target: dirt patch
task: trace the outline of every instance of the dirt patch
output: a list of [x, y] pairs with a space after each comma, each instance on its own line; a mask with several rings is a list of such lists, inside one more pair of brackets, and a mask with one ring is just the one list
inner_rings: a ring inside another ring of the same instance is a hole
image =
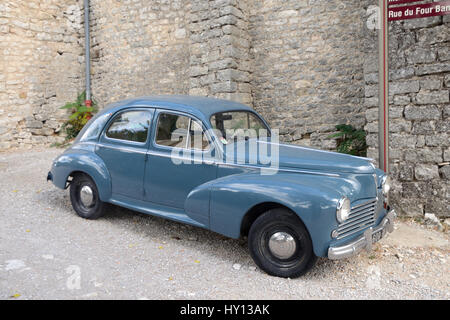
[[444, 249], [449, 249], [449, 239], [448, 235], [441, 232], [427, 229], [419, 225], [415, 225], [410, 222], [404, 223], [397, 223], [397, 226], [394, 232], [386, 239], [386, 243], [397, 246], [402, 247], [416, 248], [419, 247], [432, 247]]

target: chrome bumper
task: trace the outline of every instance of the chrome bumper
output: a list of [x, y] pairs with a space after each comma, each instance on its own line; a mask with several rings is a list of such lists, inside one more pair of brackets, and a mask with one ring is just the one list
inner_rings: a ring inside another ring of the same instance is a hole
[[351, 242], [341, 246], [337, 247], [330, 247], [328, 250], [328, 258], [334, 260], [347, 258], [353, 256], [357, 254], [364, 249], [370, 251], [372, 248], [372, 235], [376, 233], [381, 231], [381, 235], [380, 239], [384, 237], [388, 232], [392, 233], [394, 229], [394, 221], [396, 214], [394, 210], [390, 210], [378, 226], [371, 228], [367, 229], [362, 236], [355, 240]]

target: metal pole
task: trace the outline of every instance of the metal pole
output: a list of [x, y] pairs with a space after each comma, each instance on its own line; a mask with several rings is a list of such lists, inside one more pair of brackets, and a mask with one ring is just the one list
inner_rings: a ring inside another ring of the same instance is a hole
[[85, 41], [85, 78], [86, 90], [85, 88], [86, 96], [86, 100], [85, 102], [86, 106], [91, 106], [91, 94], [90, 71], [90, 39], [89, 12], [89, 0], [84, 0], [84, 7]]
[[388, 53], [388, 35], [389, 31], [388, 20], [388, 0], [379, 0], [380, 16], [379, 23], [380, 21], [379, 36], [379, 167], [388, 174], [389, 172], [389, 76]]

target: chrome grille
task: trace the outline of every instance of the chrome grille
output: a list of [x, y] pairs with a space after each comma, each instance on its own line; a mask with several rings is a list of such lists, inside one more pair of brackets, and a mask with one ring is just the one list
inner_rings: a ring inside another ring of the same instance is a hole
[[375, 215], [377, 204], [377, 199], [373, 199], [369, 201], [359, 205], [352, 208], [348, 219], [343, 223], [338, 226], [338, 235], [337, 239], [341, 239], [349, 236], [369, 227], [375, 223]]

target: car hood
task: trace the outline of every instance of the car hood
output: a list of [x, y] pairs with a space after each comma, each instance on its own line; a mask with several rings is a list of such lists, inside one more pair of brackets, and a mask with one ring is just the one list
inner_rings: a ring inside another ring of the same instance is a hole
[[[320, 150], [312, 148], [288, 144], [284, 144], [269, 142], [257, 141], [258, 149], [258, 163], [267, 163], [267, 158], [264, 162], [260, 154], [266, 154], [266, 150], [269, 150], [269, 157], [271, 160], [271, 166], [277, 165], [281, 169], [299, 169], [337, 173], [347, 173], [370, 174], [375, 173], [375, 166], [371, 163], [371, 159], [333, 152]], [[238, 152], [239, 148], [245, 148], [246, 162], [249, 159], [248, 154], [252, 154], [251, 140], [249, 141], [233, 143], [227, 146], [227, 150], [235, 149], [235, 160], [243, 161], [242, 152]], [[278, 163], [273, 163], [276, 158], [279, 158]], [[253, 146], [253, 150], [257, 149]], [[277, 148], [278, 150], [278, 157], [277, 156]]]
[[335, 172], [356, 173], [374, 173], [375, 169], [368, 158], [359, 157], [338, 153], [291, 145], [285, 144], [278, 144], [279, 148], [280, 168], [297, 168], [314, 170]]

